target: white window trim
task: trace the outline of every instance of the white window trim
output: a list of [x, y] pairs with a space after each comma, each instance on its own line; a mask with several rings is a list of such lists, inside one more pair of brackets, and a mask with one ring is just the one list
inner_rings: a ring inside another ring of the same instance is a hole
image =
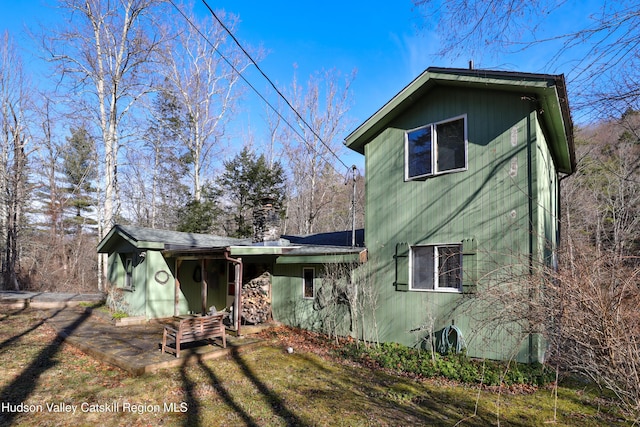
[[[404, 159], [405, 163], [404, 168], [405, 169], [404, 173], [405, 181], [423, 180], [430, 177], [469, 170], [468, 169], [468, 133], [467, 114], [463, 114], [458, 116], [457, 116], [411, 129], [405, 131], [404, 140]], [[436, 127], [437, 125], [458, 120], [463, 118], [464, 124], [464, 139], [465, 161], [465, 166], [462, 168], [446, 170], [447, 171], [436, 171], [437, 161], [437, 136]], [[431, 128], [432, 144], [431, 167], [431, 173], [409, 177], [409, 133], [426, 128]]]
[[[409, 263], [409, 290], [417, 292], [428, 292], [451, 293], [463, 293], [462, 273], [458, 288], [444, 287], [439, 287], [438, 260], [439, 259], [438, 252], [438, 247], [448, 247], [455, 246], [460, 248], [459, 261], [461, 273], [463, 272], [463, 249], [461, 243], [444, 243], [440, 244], [419, 244], [410, 246]], [[434, 247], [434, 255], [433, 259], [434, 265], [434, 285], [433, 289], [413, 288], [413, 268], [414, 248], [417, 247]]]
[[[303, 267], [302, 274], [302, 293], [303, 299], [311, 300], [315, 298], [316, 288], [316, 276], [315, 267]], [[309, 297], [305, 295], [305, 272], [310, 270], [313, 274], [312, 284], [313, 296]]]

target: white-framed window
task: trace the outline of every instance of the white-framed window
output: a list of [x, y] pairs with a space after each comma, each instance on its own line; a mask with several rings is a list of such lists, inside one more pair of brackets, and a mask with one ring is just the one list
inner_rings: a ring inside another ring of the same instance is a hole
[[462, 292], [462, 244], [443, 244], [441, 245], [417, 245], [410, 248], [410, 279], [409, 288], [412, 290], [425, 291], [435, 291]]
[[311, 267], [304, 267], [303, 270], [303, 298], [308, 299], [313, 299], [315, 296], [315, 268]]
[[405, 132], [405, 180], [420, 179], [439, 174], [467, 170], [467, 116], [463, 115], [449, 119], [419, 127]]

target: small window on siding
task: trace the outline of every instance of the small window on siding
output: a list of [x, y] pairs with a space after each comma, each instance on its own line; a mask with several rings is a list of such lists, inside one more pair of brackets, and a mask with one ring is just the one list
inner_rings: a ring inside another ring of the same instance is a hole
[[424, 126], [405, 132], [405, 180], [419, 179], [443, 173], [467, 170], [467, 138], [466, 115]]
[[315, 270], [312, 266], [308, 268], [303, 268], [303, 297], [311, 299], [315, 297]]
[[429, 290], [452, 291], [458, 292], [462, 290], [462, 245], [456, 244], [450, 245], [438, 245], [412, 246], [410, 260], [410, 290]]
[[128, 256], [125, 260], [125, 279], [124, 288], [129, 290], [133, 289], [133, 282], [132, 278], [133, 272], [133, 258]]

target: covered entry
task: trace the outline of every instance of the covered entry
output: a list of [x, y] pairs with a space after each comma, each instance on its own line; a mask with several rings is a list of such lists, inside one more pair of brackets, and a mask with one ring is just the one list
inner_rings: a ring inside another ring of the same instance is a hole
[[167, 260], [173, 260], [174, 268], [174, 290], [173, 315], [178, 316], [188, 314], [205, 314], [215, 311], [224, 311], [229, 313], [229, 328], [238, 332], [240, 323], [239, 316], [241, 304], [243, 268], [242, 258], [232, 258], [226, 248], [188, 249], [174, 249], [168, 248], [162, 253]]

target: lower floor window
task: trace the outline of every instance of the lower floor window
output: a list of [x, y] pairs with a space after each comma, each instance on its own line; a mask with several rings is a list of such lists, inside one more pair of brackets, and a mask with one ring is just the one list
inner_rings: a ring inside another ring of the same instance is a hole
[[315, 294], [314, 284], [315, 274], [315, 269], [311, 267], [312, 268], [303, 268], [303, 298], [314, 298]]
[[133, 289], [133, 282], [132, 278], [133, 272], [133, 258], [127, 257], [125, 260], [125, 279], [124, 288], [127, 289]]
[[462, 245], [458, 244], [451, 244], [449, 245], [420, 245], [411, 247], [410, 268], [411, 273], [410, 278], [410, 289], [415, 290], [436, 290], [459, 291], [462, 289]]

